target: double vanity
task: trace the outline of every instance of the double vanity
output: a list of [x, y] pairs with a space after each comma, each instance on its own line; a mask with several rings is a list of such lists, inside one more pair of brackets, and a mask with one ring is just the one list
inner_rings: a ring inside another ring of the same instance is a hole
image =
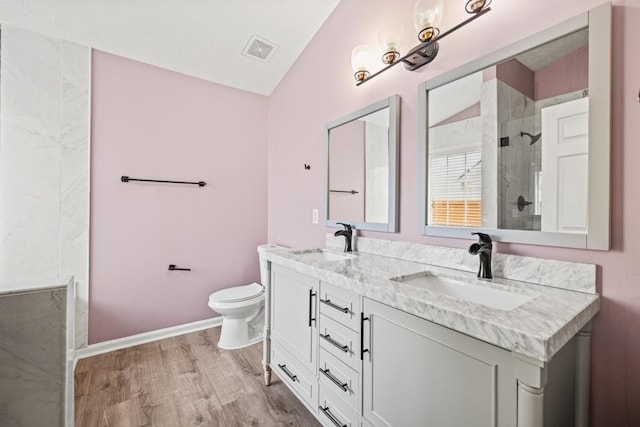
[[464, 250], [360, 237], [357, 253], [342, 253], [343, 240], [327, 235], [327, 248], [303, 250], [260, 247], [260, 257], [269, 277], [262, 277], [268, 293], [265, 344], [265, 382], [270, 383], [272, 370], [325, 426], [401, 426], [424, 425], [451, 426], [587, 426], [588, 422], [590, 319], [599, 311], [599, 298], [595, 291], [595, 266], [590, 265], [495, 254], [493, 279], [477, 279], [477, 259]]
[[465, 250], [359, 237], [356, 253], [343, 253], [343, 237], [349, 241], [351, 226], [359, 230], [394, 233], [399, 230], [400, 97], [396, 94], [331, 122], [326, 125], [326, 185], [324, 209], [327, 227], [352, 224], [327, 237], [326, 248], [303, 250], [263, 247], [259, 249], [267, 297], [264, 357], [266, 384], [273, 371], [326, 426], [456, 426], [545, 427], [588, 426], [591, 318], [599, 311], [595, 266], [491, 253], [491, 241], [598, 250], [609, 250], [611, 95], [611, 3], [604, 4], [423, 83], [418, 90], [418, 217], [420, 235], [470, 239], [473, 231], [481, 240], [469, 249], [482, 261]]

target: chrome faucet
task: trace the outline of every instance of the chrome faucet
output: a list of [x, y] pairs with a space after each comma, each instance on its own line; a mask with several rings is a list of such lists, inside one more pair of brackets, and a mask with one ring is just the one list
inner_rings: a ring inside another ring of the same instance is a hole
[[480, 262], [478, 273], [478, 277], [483, 278], [492, 278], [491, 264], [492, 250], [492, 239], [488, 234], [476, 232], [473, 232], [472, 235], [477, 235], [479, 239], [479, 243], [475, 243], [471, 244], [468, 250], [470, 254], [479, 256]]
[[334, 236], [344, 236], [345, 238], [345, 245], [344, 252], [352, 252], [352, 246], [353, 226], [348, 224], [342, 223], [337, 223], [345, 228], [343, 230], [339, 230], [334, 233]]

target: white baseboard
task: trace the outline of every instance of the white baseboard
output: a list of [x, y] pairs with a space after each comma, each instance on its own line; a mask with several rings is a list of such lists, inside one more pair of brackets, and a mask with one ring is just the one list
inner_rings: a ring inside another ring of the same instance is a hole
[[207, 319], [190, 323], [148, 332], [98, 343], [88, 345], [87, 347], [80, 349], [75, 352], [75, 360], [80, 359], [110, 352], [166, 338], [172, 337], [215, 327], [222, 325], [222, 316], [214, 318]]

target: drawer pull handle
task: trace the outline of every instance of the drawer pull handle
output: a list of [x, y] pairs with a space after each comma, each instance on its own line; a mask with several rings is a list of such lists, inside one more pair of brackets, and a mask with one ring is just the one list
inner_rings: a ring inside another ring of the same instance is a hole
[[324, 369], [320, 368], [319, 371], [323, 374], [335, 384], [344, 391], [347, 392], [348, 390], [348, 383], [343, 383], [339, 381], [336, 377], [332, 375], [329, 369], [322, 370]]
[[313, 292], [313, 289], [309, 289], [309, 311], [308, 326], [311, 327], [313, 322], [317, 321], [316, 320], [313, 316], [313, 299], [317, 294]]
[[331, 412], [329, 407], [327, 406], [323, 407], [319, 406], [320, 411], [337, 427], [347, 427], [347, 424], [344, 424], [339, 421]]
[[297, 379], [297, 375], [292, 374], [286, 366], [286, 364], [278, 364], [278, 366], [293, 382], [298, 381]]
[[349, 313], [349, 311], [350, 311], [348, 307], [341, 307], [333, 303], [332, 303], [330, 299], [325, 299], [327, 300], [320, 299], [320, 302], [328, 306], [344, 313]]
[[330, 334], [322, 335], [324, 334], [319, 334], [321, 338], [322, 338], [328, 342], [341, 350], [346, 353], [348, 353], [349, 349], [349, 345], [343, 345], [331, 338]]
[[371, 320], [367, 317], [365, 317], [363, 312], [361, 312], [360, 331], [360, 350], [361, 348], [360, 360], [363, 361], [364, 357], [364, 353], [369, 351], [368, 349], [364, 349], [364, 322]]

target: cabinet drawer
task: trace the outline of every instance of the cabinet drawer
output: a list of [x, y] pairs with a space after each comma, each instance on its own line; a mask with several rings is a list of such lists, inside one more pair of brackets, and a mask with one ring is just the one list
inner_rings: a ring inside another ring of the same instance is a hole
[[333, 320], [326, 316], [320, 315], [319, 336], [320, 347], [324, 349], [345, 364], [358, 372], [360, 371], [360, 334]]
[[271, 368], [277, 374], [279, 378], [293, 390], [314, 414], [317, 413], [318, 385], [317, 378], [315, 373], [310, 373], [298, 360], [285, 350], [276, 342], [272, 342], [271, 347]]
[[356, 412], [347, 405], [346, 403], [331, 392], [324, 383], [320, 383], [320, 393], [318, 409], [318, 418], [323, 425], [329, 427], [354, 427], [359, 426], [358, 416]]
[[354, 371], [324, 349], [320, 349], [319, 359], [320, 365], [318, 373], [320, 383], [327, 389], [332, 391], [349, 405], [352, 409], [357, 410], [358, 406], [360, 380], [358, 372]]
[[323, 281], [320, 286], [320, 294], [319, 303], [320, 313], [346, 326], [355, 331], [359, 331], [359, 316], [361, 311], [360, 306], [360, 297], [354, 293], [345, 290]]

